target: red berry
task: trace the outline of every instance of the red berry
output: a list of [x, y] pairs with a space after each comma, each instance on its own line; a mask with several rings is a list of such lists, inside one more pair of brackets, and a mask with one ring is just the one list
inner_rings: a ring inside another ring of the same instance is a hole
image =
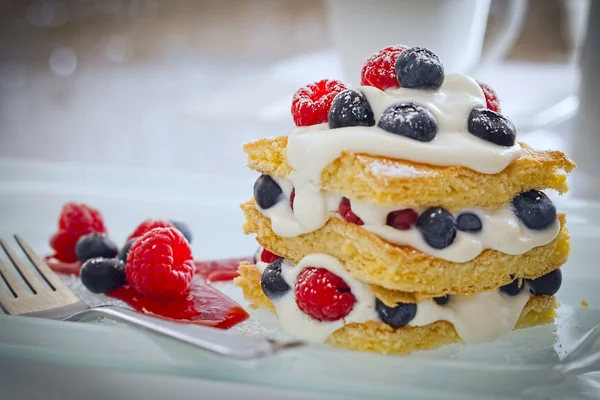
[[261, 261], [269, 264], [283, 257], [281, 257], [263, 248], [261, 255]]
[[383, 90], [390, 88], [399, 88], [400, 85], [396, 75], [395, 64], [399, 56], [407, 47], [400, 45], [387, 47], [374, 54], [367, 59], [363, 65], [361, 73], [361, 85], [366, 86], [373, 86]]
[[323, 80], [310, 84], [298, 90], [293, 97], [291, 110], [294, 121], [297, 126], [308, 126], [327, 122], [329, 109], [334, 98], [337, 94], [347, 89], [347, 86], [341, 82], [336, 80]]
[[126, 271], [127, 282], [136, 290], [141, 293], [152, 297], [166, 299], [180, 296], [188, 292], [195, 269], [190, 245], [181, 232], [171, 226], [166, 228], [155, 228], [147, 232], [133, 243], [127, 258]]
[[56, 253], [53, 257], [61, 261], [69, 263], [77, 261], [75, 250], [75, 245], [80, 237], [90, 233], [106, 233], [106, 229], [104, 225], [103, 219], [99, 211], [83, 204], [67, 203], [63, 206], [58, 223], [58, 232], [53, 235], [50, 240], [50, 246], [54, 249]]
[[320, 321], [333, 321], [341, 319], [350, 313], [356, 300], [349, 287], [342, 278], [323, 268], [306, 267], [298, 276], [294, 290], [296, 302], [298, 306], [303, 312]]
[[129, 235], [127, 239], [128, 240], [144, 235], [147, 232], [155, 228], [171, 228], [175, 226], [171, 223], [166, 221], [160, 220], [150, 219], [146, 219], [135, 228], [134, 232]]
[[414, 210], [410, 209], [405, 209], [394, 211], [389, 213], [387, 217], [387, 225], [399, 230], [408, 230], [417, 223], [418, 215]]
[[293, 211], [294, 208], [295, 192], [295, 188], [293, 188], [291, 193], [290, 196], [290, 206]]
[[344, 197], [341, 201], [339, 207], [339, 212], [342, 217], [348, 222], [353, 223], [360, 226], [364, 225], [364, 222], [355, 214], [352, 212], [351, 207], [350, 200]]
[[488, 85], [482, 82], [476, 81], [484, 93], [487, 105], [487, 108], [491, 110], [496, 112], [501, 113], [500, 105], [500, 101], [495, 91]]

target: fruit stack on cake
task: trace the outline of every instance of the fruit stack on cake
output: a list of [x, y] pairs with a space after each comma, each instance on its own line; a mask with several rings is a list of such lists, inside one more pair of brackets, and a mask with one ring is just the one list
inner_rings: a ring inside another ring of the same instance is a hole
[[323, 80], [300, 89], [292, 98], [292, 114], [297, 128], [287, 136], [255, 140], [245, 145], [249, 167], [261, 174], [254, 186], [254, 199], [243, 204], [245, 234], [255, 234], [260, 245], [255, 264], [241, 263], [236, 283], [253, 306], [274, 311], [284, 329], [302, 339], [350, 349], [402, 354], [457, 342], [472, 343], [492, 341], [512, 330], [553, 322], [557, 301], [554, 296], [562, 282], [560, 268], [566, 261], [571, 247], [564, 214], [557, 214], [554, 203], [540, 190], [551, 189], [563, 194], [567, 189], [566, 176], [576, 165], [559, 151], [537, 151], [516, 140], [515, 126], [501, 113], [498, 98], [490, 87], [462, 74], [445, 74], [440, 58], [426, 48], [395, 46], [383, 49], [364, 62], [361, 86], [354, 90], [336, 80]]

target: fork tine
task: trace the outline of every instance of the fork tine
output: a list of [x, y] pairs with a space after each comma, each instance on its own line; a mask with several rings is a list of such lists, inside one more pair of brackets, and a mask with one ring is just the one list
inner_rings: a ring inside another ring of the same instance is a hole
[[[0, 259], [0, 275], [4, 280], [8, 287], [12, 292], [16, 298], [25, 296], [29, 294], [22, 284], [19, 281], [8, 269], [5, 263]], [[1, 293], [5, 291], [0, 290]]]
[[3, 290], [0, 290], [0, 309], [4, 311], [5, 313], [10, 315], [11, 313], [9, 309], [9, 305], [16, 300], [10, 296], [7, 291]]
[[21, 276], [21, 277], [33, 292], [37, 293], [45, 289], [40, 281], [36, 278], [28, 267], [24, 264], [20, 260], [12, 249], [8, 246], [4, 240], [0, 239], [0, 245], [3, 249], [15, 267], [17, 271]]
[[15, 234], [14, 237], [18, 244], [26, 255], [30, 261], [38, 271], [42, 277], [54, 290], [61, 291], [71, 291], [66, 286], [60, 279], [55, 272], [51, 270], [45, 262], [36, 255], [36, 254], [24, 240], [20, 236]]

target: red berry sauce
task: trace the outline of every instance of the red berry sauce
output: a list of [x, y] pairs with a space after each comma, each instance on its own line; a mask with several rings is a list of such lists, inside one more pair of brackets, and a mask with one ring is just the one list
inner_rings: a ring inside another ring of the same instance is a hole
[[[208, 261], [195, 261], [196, 273], [192, 281], [188, 295], [173, 299], [161, 300], [140, 294], [128, 285], [126, 285], [105, 295], [121, 300], [139, 312], [181, 321], [185, 321], [223, 329], [228, 329], [246, 320], [249, 316], [245, 310], [231, 299], [209, 285], [211, 282], [231, 280], [238, 276], [237, 267], [241, 261], [253, 261], [249, 258], [238, 258]], [[50, 268], [59, 273], [66, 274], [79, 275], [81, 263], [65, 263], [48, 256], [45, 260]]]
[[53, 271], [62, 274], [69, 275], [73, 275], [80, 276], [81, 263], [77, 261], [78, 262], [69, 263], [63, 262], [59, 260], [52, 256], [50, 256], [43, 259], [46, 263]]
[[189, 294], [166, 301], [143, 295], [127, 285], [106, 294], [123, 301], [139, 312], [181, 321], [185, 321], [223, 329], [228, 329], [246, 320], [249, 316], [244, 309], [232, 300], [217, 290], [209, 286], [200, 276], [196, 275], [191, 281]]
[[216, 260], [206, 261], [195, 261], [196, 273], [202, 277], [208, 282], [225, 281], [232, 280], [238, 276], [237, 269], [240, 263], [244, 261], [252, 262], [253, 261], [252, 257], [243, 257], [241, 258], [236, 258]]

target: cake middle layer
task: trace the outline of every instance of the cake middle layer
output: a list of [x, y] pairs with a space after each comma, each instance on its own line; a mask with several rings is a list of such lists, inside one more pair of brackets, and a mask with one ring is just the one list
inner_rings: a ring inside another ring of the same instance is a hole
[[[509, 204], [495, 210], [480, 208], [469, 208], [452, 213], [440, 207], [406, 207], [398, 205], [385, 206], [364, 201], [350, 200], [336, 193], [320, 191], [311, 198], [298, 197], [291, 181], [263, 175], [256, 180], [255, 189], [256, 208], [271, 221], [271, 228], [276, 235], [288, 238], [311, 232], [322, 227], [330, 217], [337, 217], [358, 225], [393, 244], [409, 246], [427, 254], [449, 261], [464, 262], [471, 260], [487, 249], [497, 250], [505, 254], [520, 255], [536, 247], [548, 244], [554, 240], [560, 231], [560, 224], [557, 218], [555, 206], [542, 192], [534, 191], [519, 195]], [[538, 205], [531, 205], [531, 199], [539, 196]], [[323, 202], [324, 207], [315, 205]]]
[[270, 220], [257, 209], [255, 201], [251, 200], [242, 205], [246, 220], [244, 228], [246, 234], [256, 234], [259, 243], [276, 254], [297, 263], [305, 256], [314, 253], [324, 253], [336, 257], [355, 278], [363, 282], [396, 291], [416, 293], [425, 296], [439, 296], [447, 294], [474, 294], [508, 284], [516, 278], [535, 279], [559, 267], [566, 262], [570, 250], [569, 233], [565, 226], [565, 215], [559, 215], [560, 229], [556, 237], [548, 244], [536, 247], [520, 255], [511, 255], [488, 249], [469, 261], [458, 263], [445, 260], [426, 254], [411, 247], [392, 244], [357, 225], [335, 217], [330, 218], [324, 226], [315, 231], [286, 239], [273, 233]]

